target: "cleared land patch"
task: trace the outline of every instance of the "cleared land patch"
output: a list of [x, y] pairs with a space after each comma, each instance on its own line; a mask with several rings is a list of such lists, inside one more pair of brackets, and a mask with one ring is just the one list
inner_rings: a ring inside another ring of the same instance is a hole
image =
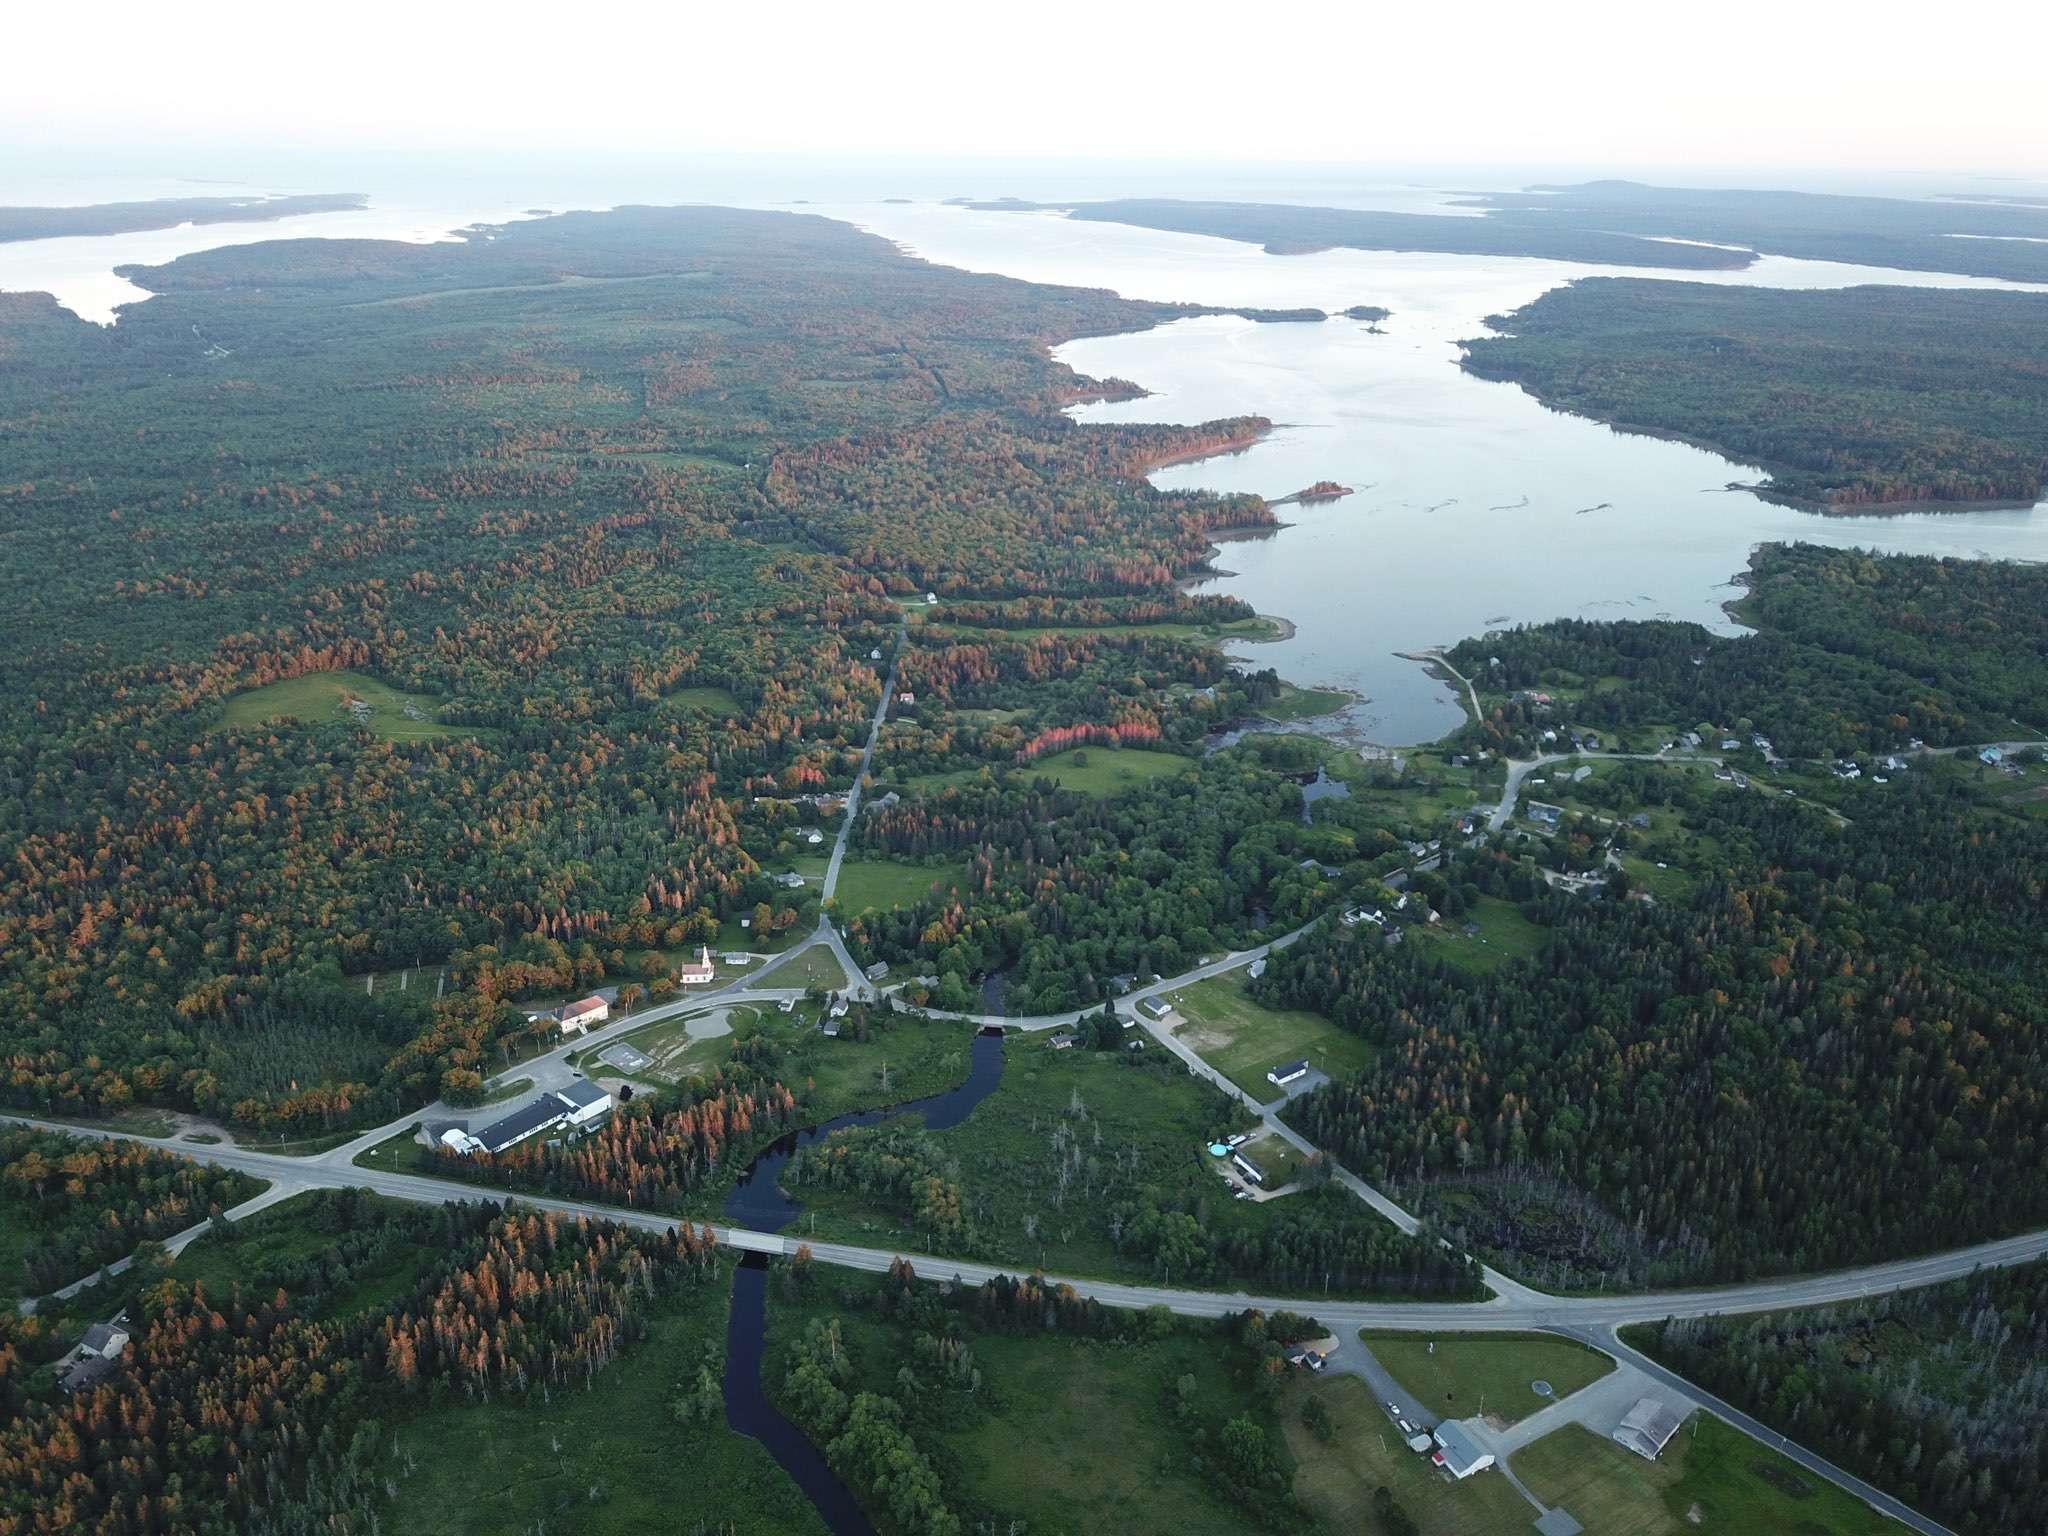
[[1340, 1080], [1369, 1065], [1377, 1051], [1370, 1043], [1339, 1028], [1321, 1015], [1303, 1010], [1269, 1009], [1251, 998], [1236, 976], [1221, 976], [1193, 984], [1168, 997], [1188, 1022], [1177, 1029], [1175, 1035], [1261, 1103], [1281, 1097], [1282, 1090], [1268, 1080], [1266, 1074], [1281, 1065], [1303, 1057], [1328, 1076]]
[[913, 905], [935, 889], [943, 890], [963, 879], [963, 870], [956, 865], [936, 866], [881, 860], [849, 860], [843, 863], [835, 896], [843, 913], [851, 917], [867, 910]]
[[[437, 716], [443, 701], [431, 695], [406, 693], [365, 674], [345, 670], [309, 673], [232, 696], [223, 703], [222, 725], [248, 727], [289, 718], [308, 724], [360, 722], [373, 733], [394, 740], [490, 735], [485, 728], [444, 723]], [[351, 712], [350, 705], [367, 706], [367, 713]]]

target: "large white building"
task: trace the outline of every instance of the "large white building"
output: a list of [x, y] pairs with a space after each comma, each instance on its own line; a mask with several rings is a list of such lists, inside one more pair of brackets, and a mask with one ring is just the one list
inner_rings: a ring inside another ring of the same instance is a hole
[[1656, 1460], [1683, 1422], [1679, 1414], [1658, 1399], [1645, 1397], [1638, 1400], [1612, 1433], [1613, 1440], [1649, 1460]]
[[565, 1005], [556, 1010], [555, 1016], [563, 1033], [567, 1035], [581, 1034], [594, 1024], [603, 1023], [608, 1019], [609, 1004], [602, 996], [592, 995]]
[[443, 1131], [438, 1139], [445, 1148], [467, 1154], [504, 1152], [534, 1137], [552, 1129], [580, 1129], [602, 1117], [614, 1105], [610, 1092], [586, 1079], [577, 1079], [565, 1088], [545, 1093], [496, 1121], [473, 1133], [457, 1125]]

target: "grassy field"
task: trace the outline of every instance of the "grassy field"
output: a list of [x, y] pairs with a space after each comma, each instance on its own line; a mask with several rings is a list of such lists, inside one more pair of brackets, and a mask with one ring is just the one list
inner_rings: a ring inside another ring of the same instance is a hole
[[722, 686], [697, 686], [677, 689], [665, 696], [663, 702], [666, 707], [719, 719], [736, 718], [740, 713], [740, 705], [734, 695]]
[[1529, 1390], [1532, 1380], [1548, 1380], [1559, 1399], [1597, 1380], [1613, 1369], [1612, 1359], [1571, 1341], [1544, 1334], [1447, 1334], [1435, 1336], [1365, 1331], [1360, 1336], [1385, 1369], [1425, 1407], [1443, 1418], [1471, 1417], [1481, 1413], [1513, 1423], [1542, 1408], [1549, 1402]]
[[1320, 1015], [1309, 1011], [1269, 1009], [1252, 999], [1235, 973], [1198, 982], [1168, 996], [1188, 1022], [1176, 1030], [1177, 1037], [1261, 1103], [1280, 1097], [1282, 1091], [1266, 1079], [1267, 1071], [1303, 1056], [1331, 1078], [1341, 1079], [1367, 1066], [1376, 1054], [1373, 1045], [1342, 1030]]
[[[1496, 897], [1480, 896], [1474, 905], [1456, 917], [1445, 917], [1441, 923], [1411, 930], [1411, 936], [1434, 946], [1448, 963], [1471, 973], [1492, 971], [1511, 960], [1534, 955], [1548, 937], [1545, 929], [1529, 920], [1515, 904]], [[1467, 923], [1478, 927], [1477, 936], [1464, 933]]]
[[1154, 778], [1193, 770], [1194, 760], [1184, 756], [1136, 748], [1111, 748], [1099, 746], [1073, 749], [1040, 757], [1023, 769], [1033, 777], [1049, 775], [1069, 790], [1095, 796], [1114, 794]]
[[1673, 1440], [1655, 1464], [1575, 1424], [1547, 1436], [1512, 1457], [1512, 1469], [1539, 1498], [1567, 1509], [1592, 1536], [1679, 1536], [1768, 1532], [1775, 1536], [1872, 1536], [1904, 1530], [1864, 1504], [1710, 1415], [1701, 1414]]
[[[1378, 1536], [1384, 1527], [1372, 1514], [1373, 1491], [1385, 1485], [1415, 1523], [1420, 1536], [1509, 1536], [1529, 1530], [1535, 1512], [1503, 1477], [1488, 1472], [1454, 1483], [1434, 1470], [1425, 1456], [1407, 1449], [1362, 1379], [1354, 1376], [1311, 1379], [1299, 1376], [1283, 1392], [1280, 1411], [1286, 1442], [1296, 1461], [1294, 1493], [1329, 1532]], [[1312, 1398], [1321, 1400], [1334, 1429], [1329, 1441], [1319, 1440], [1303, 1423], [1300, 1410]]]
[[693, 1380], [709, 1349], [723, 1350], [730, 1265], [717, 1278], [679, 1292], [654, 1306], [649, 1335], [596, 1375], [590, 1385], [486, 1403], [451, 1403], [391, 1422], [388, 1452], [380, 1471], [398, 1490], [384, 1508], [384, 1529], [401, 1536], [506, 1536], [559, 1530], [601, 1536], [658, 1531], [725, 1536], [813, 1536], [826, 1530], [816, 1513], [759, 1443], [728, 1431], [722, 1418], [677, 1424], [667, 1406], [679, 1386]]
[[[1232, 1342], [1199, 1324], [1183, 1323], [1149, 1338], [1105, 1341], [1050, 1334], [967, 1331], [982, 1389], [971, 1395], [954, 1393], [909, 1426], [920, 1448], [941, 1468], [949, 1504], [977, 1512], [968, 1532], [1030, 1532], [1034, 1536], [1175, 1536], [1287, 1531], [1288, 1524], [1267, 1525], [1218, 1494], [1191, 1466], [1190, 1428], [1173, 1422], [1163, 1403], [1164, 1392], [1183, 1377], [1194, 1378], [1197, 1423], [1211, 1432], [1237, 1413], [1250, 1413], [1278, 1441], [1278, 1423], [1249, 1390], [1247, 1355]], [[911, 1330], [891, 1323], [865, 1305], [866, 1279], [839, 1286], [829, 1283], [797, 1301], [769, 1288], [770, 1345], [764, 1368], [772, 1395], [787, 1368], [788, 1349], [814, 1318], [837, 1317], [856, 1371], [853, 1389], [897, 1393], [896, 1368], [911, 1353]]]
[[488, 1089], [481, 1103], [486, 1106], [495, 1105], [527, 1093], [533, 1086], [532, 1078], [516, 1078]]
[[835, 896], [842, 913], [850, 917], [870, 909], [881, 909], [913, 905], [935, 888], [946, 889], [964, 877], [960, 865], [937, 866], [884, 860], [847, 860], [843, 863]]
[[1276, 1135], [1268, 1134], [1242, 1146], [1237, 1150], [1265, 1176], [1267, 1188], [1276, 1189], [1291, 1181], [1300, 1174], [1305, 1160], [1293, 1146]]
[[769, 988], [807, 988], [815, 983], [830, 991], [842, 991], [849, 985], [845, 972], [833, 952], [820, 942], [802, 950], [776, 965], [760, 984]]
[[[222, 725], [250, 727], [280, 718], [296, 719], [311, 725], [349, 720], [341, 707], [345, 699], [360, 699], [372, 707], [366, 728], [393, 741], [491, 734], [478, 727], [442, 723], [437, 716], [442, 700], [429, 695], [406, 694], [364, 674], [346, 670], [311, 673], [241, 693], [224, 701]], [[406, 706], [414, 706], [425, 718], [408, 718]]]

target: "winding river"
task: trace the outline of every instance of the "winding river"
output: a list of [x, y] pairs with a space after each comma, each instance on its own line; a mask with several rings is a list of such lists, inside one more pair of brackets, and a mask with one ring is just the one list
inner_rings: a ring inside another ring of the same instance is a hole
[[[835, 1536], [873, 1536], [873, 1527], [817, 1447], [773, 1406], [761, 1382], [765, 1348], [767, 1263], [764, 1255], [750, 1254], [736, 1271], [729, 1319], [723, 1392], [729, 1428], [759, 1440], [811, 1501]], [[966, 1082], [947, 1092], [887, 1108], [847, 1114], [777, 1140], [751, 1163], [725, 1202], [724, 1217], [735, 1225], [759, 1231], [779, 1232], [796, 1220], [802, 1208], [781, 1190], [778, 1180], [793, 1153], [846, 1127], [870, 1125], [904, 1116], [921, 1115], [926, 1129], [943, 1130], [957, 1126], [1000, 1084], [1005, 1063], [1002, 1033], [978, 1033], [973, 1039]]]

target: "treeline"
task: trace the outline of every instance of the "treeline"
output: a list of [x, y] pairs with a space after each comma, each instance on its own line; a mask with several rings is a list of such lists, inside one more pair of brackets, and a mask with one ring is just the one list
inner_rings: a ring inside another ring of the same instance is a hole
[[[1492, 324], [1506, 334], [1467, 341], [1464, 367], [1483, 377], [1517, 382], [1547, 404], [1631, 429], [1681, 434], [1771, 471], [1771, 492], [1833, 505], [1928, 501], [2035, 501], [2048, 481], [2048, 307], [2037, 294], [1961, 289], [1863, 287], [1801, 290], [1591, 278], [1558, 288]], [[1951, 240], [1959, 261], [1987, 242]]]
[[[1452, 664], [1486, 691], [1511, 695], [1472, 730], [1474, 737], [1515, 755], [1525, 755], [1564, 720], [1636, 733], [1649, 726], [1735, 734], [1746, 751], [1752, 731], [1765, 735], [1782, 756], [1813, 757], [1904, 749], [1912, 737], [1937, 746], [2015, 738], [2037, 716], [2048, 691], [2048, 570], [2036, 565], [1871, 554], [1805, 545], [1768, 545], [1752, 554], [1741, 614], [1758, 632], [1725, 638], [1688, 623], [1565, 619], [1461, 642], [1451, 653]], [[1514, 695], [1568, 689], [1569, 699], [1552, 707]]]
[[[379, 1413], [453, 1393], [476, 1400], [586, 1381], [642, 1330], [647, 1302], [679, 1285], [702, 1282], [719, 1270], [711, 1237], [684, 1229], [661, 1236], [598, 1223], [470, 1205], [412, 1211], [369, 1205], [357, 1199], [352, 1219], [402, 1229], [406, 1242], [443, 1255], [397, 1305], [372, 1315], [322, 1320], [285, 1295], [216, 1297], [171, 1279], [145, 1293], [124, 1367], [104, 1384], [69, 1396], [54, 1391], [33, 1361], [48, 1348], [34, 1319], [0, 1318], [0, 1529], [22, 1533], [214, 1532], [226, 1529], [368, 1533], [377, 1530]], [[349, 1201], [348, 1195], [317, 1195], [315, 1202]]]
[[1300, 786], [1270, 766], [1261, 746], [1189, 763], [1189, 771], [1151, 779], [1109, 799], [1075, 795], [1021, 773], [955, 785], [864, 815], [855, 837], [861, 847], [887, 854], [966, 853], [968, 877], [949, 894], [853, 919], [846, 934], [857, 960], [920, 961], [940, 976], [940, 1006], [955, 1007], [967, 984], [999, 971], [1006, 979], [1005, 1007], [1017, 1013], [1053, 1012], [1100, 1002], [1114, 976], [1179, 973], [1203, 953], [1247, 947], [1299, 925], [1326, 908], [1340, 888], [1305, 857], [1329, 853], [1333, 839], [1303, 821]]
[[1585, 1191], [1658, 1256], [1650, 1280], [1733, 1278], [1830, 1266], [1967, 1243], [2048, 1220], [2048, 1188], [2041, 1157], [2048, 1107], [2035, 1082], [2048, 1004], [2033, 957], [2048, 827], [1985, 808], [1963, 780], [1927, 772], [1864, 799], [1848, 824], [1784, 798], [1731, 792], [1708, 800], [1695, 832], [1721, 863], [1683, 902], [1545, 899], [1549, 940], [1536, 956], [1479, 976], [1451, 972], [1420, 944], [1390, 949], [1348, 930], [1321, 931], [1271, 958], [1254, 993], [1273, 1005], [1315, 1008], [1384, 1047], [1370, 1068], [1296, 1102], [1289, 1118], [1365, 1178], [1423, 1186], [1495, 1170], [1520, 1170]]
[[2005, 1533], [2048, 1528], [2048, 1467], [2044, 1467], [2040, 1427], [2048, 1418], [2048, 1266], [1988, 1271], [1948, 1285], [1831, 1307], [1755, 1318], [1670, 1321], [1643, 1329], [1642, 1347], [1671, 1368], [1960, 1533]]
[[133, 1142], [88, 1140], [29, 1128], [0, 1126], [0, 1207], [27, 1237], [19, 1275], [0, 1275], [0, 1283], [22, 1297], [42, 1295], [86, 1277], [105, 1264], [129, 1256], [141, 1242], [167, 1238], [259, 1193], [262, 1181]]

